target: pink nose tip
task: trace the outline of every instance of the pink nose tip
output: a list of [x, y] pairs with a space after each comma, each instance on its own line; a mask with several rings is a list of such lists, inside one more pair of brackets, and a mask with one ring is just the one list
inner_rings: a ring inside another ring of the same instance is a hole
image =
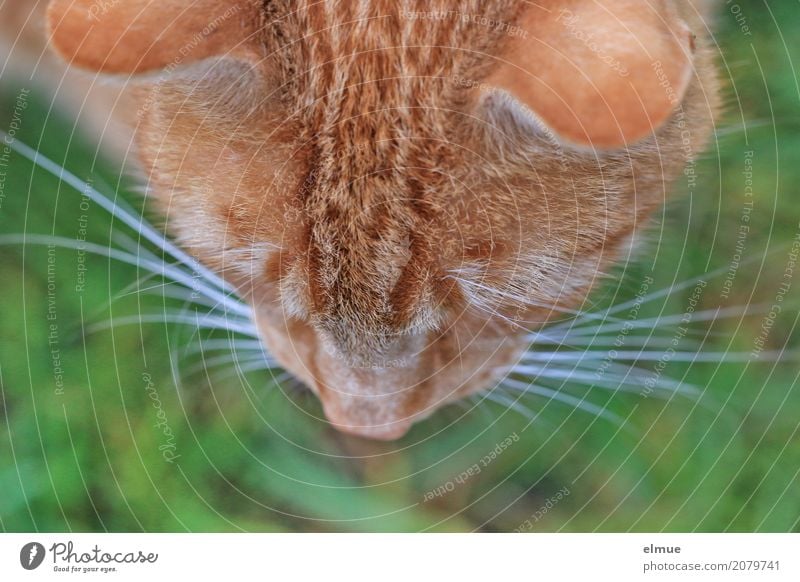
[[326, 410], [326, 415], [334, 428], [342, 432], [353, 435], [374, 440], [389, 441], [395, 440], [400, 438], [406, 434], [410, 428], [412, 423], [410, 419], [402, 419], [385, 423], [368, 424], [361, 420], [351, 417], [351, 415], [344, 415]]
[[402, 437], [408, 432], [410, 425], [406, 425], [398, 427], [368, 427], [344, 425], [334, 423], [333, 426], [338, 430], [345, 433], [368, 439], [384, 441], [391, 441], [396, 440]]

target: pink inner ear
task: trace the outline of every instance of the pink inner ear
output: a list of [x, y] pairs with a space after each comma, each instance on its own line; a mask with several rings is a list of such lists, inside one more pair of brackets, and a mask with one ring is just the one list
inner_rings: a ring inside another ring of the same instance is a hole
[[170, 0], [129, 0], [114, 2], [99, 2], [95, 0], [52, 0], [48, 8], [47, 20], [52, 45], [68, 63], [84, 68], [109, 73], [140, 73], [159, 70], [173, 64], [177, 66], [188, 64], [212, 57], [226, 55], [240, 57], [250, 46], [249, 38], [254, 34], [257, 18], [252, 12], [252, 0], [196, 0], [189, 2]]
[[489, 85], [509, 92], [563, 139], [581, 145], [602, 148], [617, 148], [649, 136], [665, 122], [682, 99], [691, 78], [693, 37], [668, 0], [540, 0], [522, 13], [519, 25], [528, 33], [511, 39], [500, 59], [503, 64], [488, 78]]

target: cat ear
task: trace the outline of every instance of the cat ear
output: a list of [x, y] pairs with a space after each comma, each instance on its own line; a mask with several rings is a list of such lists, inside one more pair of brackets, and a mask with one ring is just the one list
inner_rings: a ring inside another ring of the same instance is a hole
[[52, 0], [48, 7], [47, 22], [52, 44], [59, 54], [72, 65], [100, 72], [135, 74], [162, 70], [168, 67], [190, 64], [213, 57], [226, 56], [255, 61], [259, 56], [256, 41], [260, 19], [257, 0]]
[[675, 9], [672, 0], [538, 0], [527, 4], [520, 12], [520, 26], [499, 56], [499, 66], [488, 76], [487, 85], [505, 91], [534, 113], [537, 118], [563, 139], [578, 145], [600, 148], [620, 147], [650, 135], [668, 118], [682, 99], [691, 78], [694, 37]]

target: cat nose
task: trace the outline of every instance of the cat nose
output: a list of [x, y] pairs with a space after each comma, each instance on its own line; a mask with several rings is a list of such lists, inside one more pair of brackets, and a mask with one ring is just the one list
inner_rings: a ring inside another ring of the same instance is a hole
[[374, 440], [389, 441], [397, 440], [405, 435], [411, 426], [411, 422], [402, 421], [394, 422], [388, 425], [365, 426], [334, 420], [329, 418], [332, 424], [338, 431], [360, 437]]
[[407, 433], [412, 424], [412, 418], [386, 418], [386, 414], [376, 414], [375, 405], [367, 402], [359, 404], [358, 399], [354, 402], [348, 402], [346, 406], [342, 406], [339, 402], [332, 402], [328, 399], [322, 399], [323, 407], [327, 418], [334, 428], [345, 433], [369, 439], [388, 441], [399, 439]]

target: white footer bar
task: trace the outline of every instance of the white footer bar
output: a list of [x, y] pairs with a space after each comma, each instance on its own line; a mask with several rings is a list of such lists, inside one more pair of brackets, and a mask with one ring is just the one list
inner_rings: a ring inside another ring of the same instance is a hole
[[160, 580], [197, 574], [203, 580], [218, 576], [230, 580], [321, 580], [329, 582], [440, 580], [468, 581], [589, 579], [594, 580], [743, 580], [800, 581], [800, 534], [5, 534], [0, 536], [0, 580]]

